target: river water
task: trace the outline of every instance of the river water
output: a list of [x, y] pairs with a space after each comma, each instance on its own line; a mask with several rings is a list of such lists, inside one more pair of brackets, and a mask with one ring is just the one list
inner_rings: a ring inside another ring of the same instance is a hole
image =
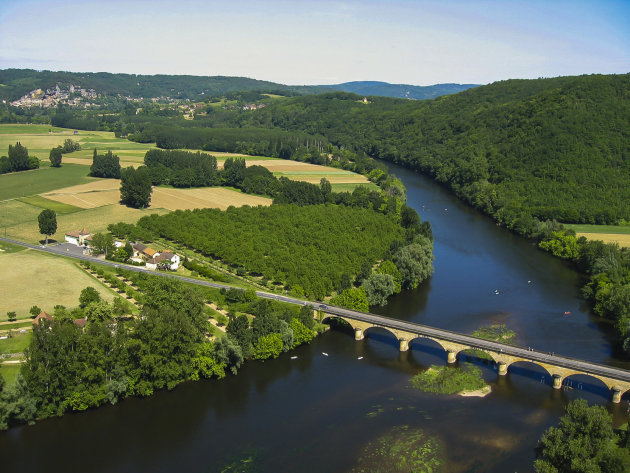
[[[238, 374], [219, 381], [187, 383], [170, 392], [161, 392], [147, 399], [129, 399], [117, 405], [54, 419], [0, 433], [0, 464], [3, 472], [208, 472], [233, 471], [290, 472], [350, 472], [370, 450], [367, 445], [401, 425], [437, 439], [444, 472], [533, 472], [534, 448], [542, 432], [557, 421], [567, 401], [579, 397], [608, 406], [618, 424], [625, 421], [627, 403], [609, 404], [604, 386], [586, 378], [574, 377], [571, 389], [553, 390], [548, 375], [531, 365], [513, 366], [506, 377], [498, 377], [492, 365], [479, 364], [493, 392], [484, 398], [429, 395], [410, 389], [409, 377], [433, 364], [445, 364], [446, 355], [436, 344], [413, 342], [409, 351], [400, 354], [396, 340], [384, 331], [368, 330], [366, 339], [355, 343], [352, 333], [331, 330], [309, 345], [267, 362], [249, 362]], [[408, 203], [432, 224], [435, 240], [435, 271], [431, 279], [418, 289], [395, 296], [386, 307], [372, 310], [384, 315], [466, 333], [492, 323], [502, 323], [517, 332], [519, 345], [598, 362], [623, 366], [613, 358], [610, 346], [611, 329], [594, 320], [578, 295], [583, 280], [565, 264], [536, 249], [531, 243], [513, 235], [463, 204], [428, 179], [393, 165], [392, 169], [408, 188]]]

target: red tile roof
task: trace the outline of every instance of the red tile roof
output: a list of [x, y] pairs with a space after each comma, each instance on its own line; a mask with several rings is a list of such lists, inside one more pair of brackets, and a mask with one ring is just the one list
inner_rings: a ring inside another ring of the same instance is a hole
[[54, 319], [49, 314], [42, 310], [40, 313], [32, 322], [34, 325], [38, 325], [40, 320], [43, 319], [49, 320], [51, 321]]

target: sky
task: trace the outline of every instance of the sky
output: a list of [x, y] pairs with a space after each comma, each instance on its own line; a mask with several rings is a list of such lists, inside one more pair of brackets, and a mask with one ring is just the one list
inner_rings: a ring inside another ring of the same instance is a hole
[[312, 0], [204, 0], [0, 0], [0, 68], [25, 68], [82, 72], [119, 72], [141, 74], [175, 74], [241, 76], [293, 85], [342, 83], [350, 81], [371, 80], [418, 85], [442, 83], [465, 83], [482, 84], [513, 78], [531, 78], [598, 73], [630, 73], [630, 0], [417, 0], [348, 0], [344, 1]]

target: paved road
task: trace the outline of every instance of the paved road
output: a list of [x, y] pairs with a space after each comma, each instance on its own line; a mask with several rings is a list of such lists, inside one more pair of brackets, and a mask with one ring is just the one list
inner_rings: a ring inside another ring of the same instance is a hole
[[[260, 297], [301, 305], [311, 305], [330, 314], [347, 317], [360, 321], [413, 333], [421, 337], [433, 337], [469, 346], [473, 348], [492, 351], [520, 357], [535, 362], [540, 362], [572, 369], [588, 374], [604, 376], [630, 383], [630, 371], [562, 356], [486, 340], [454, 332], [373, 314], [360, 312], [317, 302], [307, 301], [286, 296], [258, 291], [255, 293]], [[116, 267], [123, 267], [127, 270], [138, 272], [144, 272], [163, 277], [167, 277], [198, 285], [228, 289], [234, 286], [209, 282], [162, 272], [149, 271], [143, 267], [124, 265], [96, 258], [86, 255], [72, 254], [66, 251], [64, 247], [33, 245], [5, 238], [0, 237], [1, 240], [39, 251], [56, 254], [81, 260]]]

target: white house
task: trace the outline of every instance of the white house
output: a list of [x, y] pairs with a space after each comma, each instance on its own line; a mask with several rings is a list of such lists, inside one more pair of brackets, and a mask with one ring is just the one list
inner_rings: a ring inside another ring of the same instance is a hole
[[166, 267], [171, 270], [175, 272], [178, 268], [180, 263], [180, 257], [177, 255], [169, 252], [157, 253], [153, 258], [146, 261], [146, 267], [149, 269], [156, 270], [159, 268]]
[[91, 238], [91, 233], [84, 228], [80, 231], [72, 231], [65, 234], [65, 241], [73, 244], [77, 246], [87, 246]]

